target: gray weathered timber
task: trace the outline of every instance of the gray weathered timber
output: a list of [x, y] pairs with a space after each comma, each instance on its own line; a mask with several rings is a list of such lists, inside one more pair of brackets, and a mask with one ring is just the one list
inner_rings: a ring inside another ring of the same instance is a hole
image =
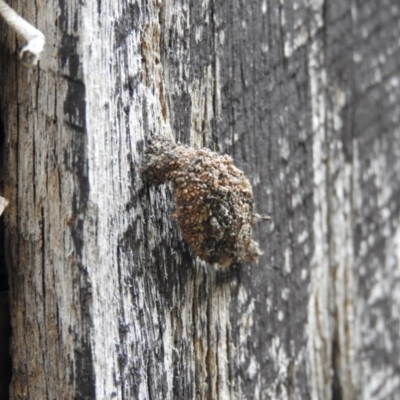
[[[18, 41], [0, 21], [0, 107], [4, 136], [2, 140], [2, 195], [11, 202], [4, 213], [6, 262], [9, 276], [9, 299], [13, 334], [11, 342], [12, 370], [11, 399], [329, 399], [397, 399], [400, 391], [400, 10], [397, 0], [366, 0], [362, 2], [340, 0], [310, 1], [225, 0], [215, 1], [160, 0], [80, 2], [76, 0], [8, 2], [46, 35], [46, 45], [37, 69], [27, 70], [17, 62]], [[166, 135], [197, 148], [204, 146], [232, 156], [236, 166], [245, 172], [253, 186], [256, 212], [272, 216], [272, 222], [259, 222], [254, 235], [264, 253], [258, 265], [245, 264], [224, 268], [199, 261], [185, 244], [172, 217], [174, 208], [171, 186], [148, 187], [141, 179], [140, 167], [147, 139], [154, 135]]]

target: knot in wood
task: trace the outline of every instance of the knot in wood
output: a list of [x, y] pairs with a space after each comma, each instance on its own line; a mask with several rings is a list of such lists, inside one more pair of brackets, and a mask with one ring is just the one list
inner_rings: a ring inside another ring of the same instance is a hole
[[169, 181], [173, 182], [176, 207], [173, 215], [181, 229], [182, 235], [199, 258], [210, 263], [217, 263], [223, 266], [228, 266], [235, 262], [241, 262], [248, 261], [257, 262], [261, 253], [258, 244], [252, 239], [252, 228], [255, 222], [252, 188], [244, 173], [233, 165], [232, 158], [227, 155], [220, 155], [206, 148], [197, 150], [187, 146], [174, 143], [171, 139], [161, 136], [151, 138], [146, 148], [142, 171], [144, 179], [150, 184], [161, 184]]

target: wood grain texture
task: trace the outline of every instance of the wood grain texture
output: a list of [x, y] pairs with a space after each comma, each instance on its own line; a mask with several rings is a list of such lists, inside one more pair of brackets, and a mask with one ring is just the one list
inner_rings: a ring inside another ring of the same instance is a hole
[[[400, 131], [399, 126], [400, 8], [395, 0], [340, 1], [214, 1], [160, 0], [81, 2], [75, 0], [39, 1], [35, 3], [10, 1], [10, 5], [46, 34], [46, 46], [37, 69], [27, 71], [16, 62], [17, 40], [0, 22], [0, 109], [4, 133], [2, 165], [3, 193], [11, 203], [5, 211], [5, 253], [9, 279], [13, 369], [11, 399], [394, 399], [400, 390], [400, 260]], [[174, 208], [171, 186], [149, 187], [141, 179], [140, 170], [145, 143], [152, 135], [165, 135], [197, 148], [204, 146], [232, 156], [236, 166], [245, 172], [253, 187], [256, 212], [272, 216], [272, 222], [259, 222], [254, 235], [264, 253], [258, 265], [244, 264], [225, 269], [197, 260], [183, 240], [172, 216]]]

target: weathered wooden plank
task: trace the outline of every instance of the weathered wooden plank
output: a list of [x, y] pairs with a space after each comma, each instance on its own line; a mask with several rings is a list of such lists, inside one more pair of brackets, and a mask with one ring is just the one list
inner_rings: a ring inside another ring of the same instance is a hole
[[[83, 2], [62, 0], [57, 3], [9, 4], [45, 33], [47, 43], [38, 68], [28, 71], [16, 62], [17, 43], [12, 32], [2, 33], [0, 62], [1, 116], [4, 127], [3, 162], [4, 196], [11, 202], [5, 213], [5, 253], [9, 276], [13, 367], [11, 398], [146, 399], [323, 399], [394, 399], [399, 390], [399, 219], [400, 162], [399, 119], [399, 8], [395, 0], [299, 2], [175, 0]], [[245, 172], [253, 186], [256, 212], [272, 215], [272, 222], [257, 224], [254, 235], [264, 253], [258, 265], [244, 264], [224, 268], [199, 261], [183, 240], [172, 215], [174, 208], [171, 186], [149, 187], [141, 178], [140, 169], [146, 140], [157, 134], [171, 137], [196, 148], [204, 146], [233, 156], [235, 164]]]

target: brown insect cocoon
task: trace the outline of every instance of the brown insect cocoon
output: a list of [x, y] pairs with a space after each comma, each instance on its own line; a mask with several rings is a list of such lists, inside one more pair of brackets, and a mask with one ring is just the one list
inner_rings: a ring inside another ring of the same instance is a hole
[[253, 210], [253, 197], [251, 185], [243, 173], [233, 165], [231, 157], [226, 155], [222, 156], [206, 148], [198, 150], [180, 144], [176, 144], [168, 137], [156, 136], [149, 141], [145, 154], [142, 172], [145, 180], [150, 184], [161, 184], [170, 181], [174, 183], [174, 192], [176, 203], [176, 209], [173, 215], [182, 231], [182, 235], [199, 258], [210, 263], [217, 263], [223, 266], [228, 266], [235, 262], [242, 262], [246, 261], [257, 262], [261, 253], [258, 244], [252, 239], [252, 228], [255, 223], [256, 215]]

